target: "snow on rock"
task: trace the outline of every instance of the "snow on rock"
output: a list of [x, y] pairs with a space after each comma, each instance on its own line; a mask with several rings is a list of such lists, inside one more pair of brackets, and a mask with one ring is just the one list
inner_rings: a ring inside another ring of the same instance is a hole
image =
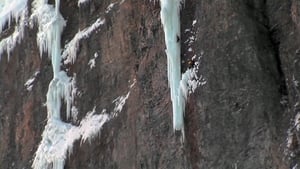
[[[105, 24], [105, 19], [101, 18], [98, 18], [92, 25], [82, 30], [79, 30], [77, 34], [74, 36], [72, 40], [65, 45], [65, 48], [63, 52], [62, 57], [64, 60], [64, 64], [68, 64], [70, 63], [74, 64], [75, 61], [77, 56], [77, 53], [79, 49], [79, 44], [81, 40], [87, 38], [94, 32], [102, 25]], [[105, 13], [109, 13], [114, 7], [117, 3], [111, 3], [106, 9]], [[79, 0], [78, 3], [78, 5], [88, 2], [90, 0]], [[122, 1], [118, 3], [120, 4], [124, 2]], [[93, 61], [91, 61], [91, 65], [93, 65]]]
[[31, 91], [33, 86], [33, 84], [37, 76], [40, 72], [38, 71], [36, 72], [35, 72], [33, 76], [29, 79], [28, 79], [24, 85], [28, 91]]
[[82, 136], [81, 142], [85, 142], [87, 140], [91, 141], [91, 139], [98, 135], [101, 130], [103, 125], [117, 116], [122, 110], [124, 105], [125, 105], [126, 101], [129, 97], [130, 93], [130, 89], [135, 85], [136, 81], [135, 78], [133, 82], [129, 87], [129, 90], [126, 95], [120, 96], [113, 100], [112, 104], [113, 102], [115, 105], [113, 111], [108, 114], [107, 112], [106, 114], [106, 109], [103, 109], [101, 114], [96, 114], [96, 107], [94, 107], [92, 111], [87, 113], [86, 117], [82, 120], [79, 127], [80, 127], [80, 132]]
[[118, 113], [122, 111], [124, 104], [125, 106], [126, 101], [128, 98], [130, 94], [130, 92], [128, 92], [125, 96], [121, 96], [117, 97], [114, 101], [113, 99], [113, 103], [115, 103], [115, 105], [112, 115], [112, 117], [116, 117], [118, 114]]
[[97, 52], [95, 53], [93, 58], [89, 60], [88, 64], [90, 68], [90, 69], [94, 68], [96, 63], [95, 60], [98, 56], [98, 53]]
[[[43, 138], [39, 146], [34, 160], [32, 166], [35, 169], [51, 169], [49, 168], [58, 169], [63, 169], [65, 161], [67, 157], [68, 153], [72, 153], [73, 144], [77, 140], [81, 139], [81, 142], [89, 141], [100, 134], [101, 129], [102, 129], [104, 124], [114, 118], [121, 111], [127, 100], [129, 96], [130, 91], [124, 96], [120, 96], [112, 102], [116, 104], [113, 110], [109, 115], [104, 108], [101, 114], [97, 114], [95, 106], [92, 111], [88, 112], [86, 116], [82, 119], [79, 126], [75, 126], [61, 121], [60, 119], [54, 118], [48, 118], [47, 124], [44, 131], [42, 136]], [[130, 90], [135, 84], [134, 82], [130, 87]]]
[[199, 68], [199, 61], [197, 61], [196, 63], [195, 61], [195, 66], [186, 70], [186, 72], [182, 74], [182, 78], [180, 81], [180, 95], [181, 99], [179, 100], [183, 101], [181, 103], [184, 111], [188, 95], [194, 92], [197, 87], [202, 85], [206, 84], [206, 80], [205, 82], [202, 77], [198, 77], [197, 75]]
[[83, 38], [88, 38], [92, 32], [93, 32], [97, 29], [102, 25], [105, 23], [105, 19], [99, 18], [90, 26], [86, 28], [81, 31], [78, 32], [71, 41], [67, 44], [66, 45], [64, 51], [62, 55], [62, 58], [65, 59], [64, 63], [66, 64], [70, 63], [74, 63], [76, 59], [77, 55], [77, 52], [79, 48], [79, 44], [80, 40], [85, 39]]
[[117, 3], [111, 3], [106, 9], [105, 13], [109, 13], [113, 8], [116, 4]]
[[95, 109], [97, 108], [95, 106], [93, 110], [93, 111], [87, 113], [86, 117], [80, 122], [80, 133], [82, 137], [81, 141], [84, 142], [87, 140], [91, 141], [91, 139], [98, 135], [100, 130], [101, 130], [104, 123], [108, 121], [109, 119], [109, 115], [107, 114], [105, 109], [103, 110], [101, 114], [94, 114], [96, 113]]

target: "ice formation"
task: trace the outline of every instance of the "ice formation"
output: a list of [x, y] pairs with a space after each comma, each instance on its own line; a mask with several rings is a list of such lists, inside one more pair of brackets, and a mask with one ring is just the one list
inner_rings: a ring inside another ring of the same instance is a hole
[[8, 24], [8, 26], [10, 26], [12, 18], [16, 20], [17, 21], [24, 12], [25, 11], [27, 10], [27, 0], [3, 0], [1, 1], [0, 2], [0, 34], [2, 31], [6, 24]]
[[[185, 107], [187, 99], [189, 93], [194, 92], [197, 86], [205, 84], [205, 81], [201, 82], [202, 78], [197, 76], [199, 65], [198, 60], [193, 67], [188, 69], [185, 73], [181, 74], [181, 40], [180, 33], [181, 35], [180, 26], [180, 9], [183, 2], [182, 0], [160, 0], [161, 12], [160, 11], [162, 25], [163, 25], [165, 39], [167, 60], [168, 74], [168, 79], [170, 88], [172, 105], [173, 113], [173, 128], [175, 131], [178, 130], [182, 132], [182, 137], [184, 140], [184, 117]], [[191, 43], [196, 39], [192, 35], [188, 41]], [[191, 45], [187, 52], [193, 52]], [[192, 26], [196, 25], [196, 20], [193, 20]], [[185, 31], [190, 31], [189, 29]]]
[[8, 55], [8, 60], [10, 56], [10, 52], [13, 50], [17, 43], [20, 43], [23, 37], [24, 33], [25, 26], [27, 22], [26, 21], [28, 11], [27, 6], [27, 0], [2, 0], [4, 1], [0, 1], [0, 33], [3, 31], [6, 25], [10, 27], [13, 18], [16, 21], [14, 33], [13, 33], [9, 36], [5, 38], [0, 41], [0, 59], [4, 51], [6, 51]]
[[160, 0], [161, 10], [160, 14], [161, 16], [161, 21], [163, 26], [165, 38], [166, 49], [168, 73], [168, 79], [171, 93], [171, 97], [173, 112], [173, 126], [174, 130], [181, 130], [184, 134], [184, 107], [182, 103], [186, 101], [181, 97], [180, 91], [181, 69], [180, 56], [181, 52], [180, 47], [180, 14], [181, 0]]
[[66, 73], [60, 69], [61, 63], [61, 35], [65, 25], [65, 21], [59, 11], [60, 1], [58, 0], [55, 1], [55, 7], [46, 3], [48, 2], [44, 0], [35, 0], [33, 6], [33, 13], [31, 17], [35, 19], [39, 27], [37, 35], [37, 42], [39, 46], [41, 55], [46, 51], [51, 58], [53, 71], [53, 78], [49, 85], [46, 102], [48, 115], [48, 120], [44, 130], [42, 140], [36, 153], [32, 166], [35, 169], [43, 169], [48, 168], [59, 169], [63, 169], [66, 156], [68, 151], [73, 144], [74, 140], [69, 138], [79, 138], [80, 136], [76, 131], [76, 127], [61, 121], [61, 114], [62, 98], [66, 103], [66, 111], [67, 117], [69, 117], [73, 96], [72, 88], [73, 88], [72, 78], [68, 77]]
[[[62, 59], [66, 59], [64, 63], [74, 63], [80, 40], [87, 37], [101, 25], [105, 23], [103, 19], [99, 19], [89, 27], [77, 33], [73, 39], [67, 44], [63, 54], [61, 54], [61, 34], [66, 23], [59, 11], [60, 1], [58, 0], [55, 1], [55, 6], [47, 4], [47, 0], [35, 0], [33, 3], [33, 11], [31, 17], [32, 27], [35, 21], [38, 26], [37, 41], [41, 56], [46, 52], [50, 57], [52, 62], [53, 74], [53, 78], [50, 83], [48, 88], [46, 105], [48, 114], [45, 129], [42, 135], [42, 140], [36, 152], [32, 167], [35, 169], [63, 169], [67, 155], [72, 151], [73, 143], [77, 140], [81, 139], [82, 142], [89, 140], [98, 135], [101, 129], [105, 123], [116, 116], [121, 110], [129, 96], [130, 92], [123, 96], [118, 97], [113, 103], [115, 103], [115, 107], [111, 113], [106, 113], [105, 110], [100, 114], [96, 114], [95, 107], [92, 112], [88, 112], [85, 118], [81, 121], [79, 126], [72, 125], [61, 120], [62, 101], [64, 101], [66, 106], [65, 112], [67, 118], [77, 119], [78, 110], [76, 108], [73, 104], [74, 98], [77, 92], [75, 85], [75, 74], [73, 77], [69, 77], [65, 71], [61, 70]], [[35, 79], [29, 79], [28, 83], [29, 87]], [[94, 59], [99, 55], [96, 52]], [[94, 67], [94, 62], [90, 64]], [[134, 85], [133, 83], [130, 88]]]

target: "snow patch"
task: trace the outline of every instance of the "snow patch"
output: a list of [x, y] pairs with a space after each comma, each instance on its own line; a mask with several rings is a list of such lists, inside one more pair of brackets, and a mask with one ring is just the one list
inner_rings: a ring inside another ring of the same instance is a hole
[[82, 137], [81, 141], [84, 142], [88, 139], [90, 143], [91, 141], [91, 139], [95, 137], [95, 136], [99, 134], [99, 132], [106, 121], [107, 122], [109, 119], [109, 115], [104, 112], [106, 112], [105, 108], [102, 112], [102, 114], [95, 114], [96, 110], [95, 112], [96, 107], [94, 107], [93, 111], [87, 113], [86, 117], [81, 121], [80, 126], [80, 132], [82, 136]]
[[197, 22], [197, 20], [193, 20], [192, 25], [192, 26], [196, 26], [195, 25]]
[[71, 41], [67, 44], [66, 43], [65, 49], [62, 55], [62, 58], [65, 59], [64, 63], [67, 64], [72, 63], [72, 65], [75, 61], [77, 56], [77, 53], [79, 49], [79, 44], [80, 40], [85, 39], [83, 38], [88, 38], [92, 32], [93, 32], [97, 29], [102, 25], [105, 23], [105, 19], [99, 18], [90, 26], [86, 28], [81, 31], [78, 32]]
[[98, 56], [98, 53], [97, 52], [95, 53], [93, 58], [89, 60], [88, 64], [90, 68], [91, 69], [95, 67], [95, 62], [96, 64], [95, 60]]
[[38, 71], [36, 72], [35, 72], [33, 76], [29, 79], [28, 79], [24, 85], [28, 91], [31, 91], [33, 87], [33, 84], [37, 76], [40, 72]]
[[105, 13], [108, 13], [112, 10], [116, 3], [111, 3], [106, 9]]
[[128, 92], [125, 96], [121, 96], [117, 97], [114, 101], [113, 99], [113, 102], [115, 105], [112, 115], [112, 117], [116, 117], [118, 114], [118, 113], [122, 111], [124, 104], [125, 106], [126, 101], [128, 98], [130, 94], [130, 92]]

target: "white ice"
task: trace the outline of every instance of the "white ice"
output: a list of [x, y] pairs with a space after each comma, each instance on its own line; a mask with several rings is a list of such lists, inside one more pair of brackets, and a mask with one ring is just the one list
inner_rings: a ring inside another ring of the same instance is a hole
[[67, 153], [72, 147], [74, 140], [80, 138], [79, 132], [76, 133], [77, 127], [61, 121], [61, 114], [62, 98], [66, 104], [66, 111], [67, 117], [69, 117], [73, 100], [73, 82], [72, 78], [68, 77], [66, 73], [60, 69], [61, 63], [61, 35], [65, 25], [65, 21], [59, 11], [60, 1], [58, 0], [55, 1], [55, 7], [46, 3], [48, 1], [42, 0], [35, 0], [33, 3], [33, 13], [31, 17], [38, 23], [39, 30], [38, 28], [37, 42], [40, 48], [40, 52], [41, 56], [45, 51], [51, 57], [53, 72], [53, 78], [49, 85], [46, 102], [48, 115], [47, 118], [47, 124], [43, 133], [41, 142], [36, 153], [32, 166], [35, 169], [43, 169], [47, 168], [59, 169], [63, 169]]
[[183, 118], [184, 114], [183, 100], [180, 93], [181, 68], [180, 57], [181, 52], [180, 47], [180, 14], [181, 0], [160, 0], [161, 10], [160, 14], [161, 16], [161, 21], [163, 26], [165, 38], [166, 49], [168, 69], [168, 79], [171, 92], [171, 97], [173, 112], [173, 126], [174, 130], [180, 130], [184, 133], [184, 122]]
[[26, 11], [27, 9], [27, 0], [4, 0], [0, 1], [0, 34], [2, 31], [6, 24], [8, 24], [8, 26], [10, 26], [12, 21], [12, 18], [16, 20], [17, 21], [20, 16], [21, 16], [25, 9]]
[[27, 0], [12, 0], [14, 1], [8, 0], [3, 0], [1, 1], [0, 2], [0, 34], [1, 34], [6, 24], [8, 25], [8, 28], [11, 24], [12, 20], [12, 17], [15, 21], [15, 29], [13, 33], [0, 41], [0, 60], [3, 53], [4, 52], [6, 52], [8, 56], [8, 61], [10, 57], [10, 54], [17, 44], [18, 43], [20, 43], [24, 35], [24, 30], [27, 23], [27, 15], [28, 11], [27, 6]]

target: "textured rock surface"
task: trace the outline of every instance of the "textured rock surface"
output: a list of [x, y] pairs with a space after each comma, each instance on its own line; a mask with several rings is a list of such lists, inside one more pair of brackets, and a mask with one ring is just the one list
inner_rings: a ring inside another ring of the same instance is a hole
[[[117, 117], [105, 124], [100, 136], [89, 142], [82, 143], [76, 142], [72, 153], [67, 160], [65, 168], [79, 169], [86, 168], [132, 169], [136, 168], [145, 169], [161, 168], [226, 169], [238, 168], [247, 169], [289, 169], [297, 163], [297, 154], [293, 157], [289, 157], [289, 152], [299, 152], [297, 145], [292, 150], [286, 151], [286, 140], [291, 121], [299, 109], [299, 90], [298, 81], [300, 77], [299, 59], [300, 51], [300, 3], [296, 0], [287, 0], [283, 2], [279, 0], [186, 0], [182, 13], [182, 68], [186, 69], [188, 59], [195, 55], [201, 56], [199, 73], [207, 83], [200, 87], [189, 97], [186, 112], [186, 143], [182, 145], [179, 138], [172, 131], [172, 111], [168, 85], [164, 38], [159, 16], [159, 4], [142, 0], [125, 0], [124, 3], [115, 5], [110, 13], [104, 13], [111, 0], [92, 0], [79, 8], [76, 1], [66, 0], [61, 2], [62, 14], [67, 21], [67, 25], [63, 33], [62, 44], [71, 40], [77, 31], [91, 25], [98, 17], [104, 17], [107, 21], [91, 36], [81, 41], [77, 59], [74, 64], [64, 65], [70, 74], [76, 74], [76, 82], [80, 95], [76, 97], [75, 104], [79, 111], [79, 121], [95, 106], [98, 113], [105, 109], [109, 112], [114, 106], [113, 100], [129, 91], [129, 86], [137, 80], [122, 111]], [[47, 115], [45, 105], [47, 88], [52, 76], [51, 62], [46, 55], [40, 58], [36, 43], [36, 29], [26, 28], [24, 40], [12, 53], [9, 62], [4, 54], [0, 62], [0, 169], [15, 169], [30, 168], [34, 154], [39, 144]], [[32, 91], [27, 91], [24, 84], [36, 71], [40, 72], [37, 76]], [[100, 55], [95, 59], [97, 67], [90, 69], [88, 63], [96, 52]], [[190, 45], [183, 43], [192, 35], [197, 39]]]

